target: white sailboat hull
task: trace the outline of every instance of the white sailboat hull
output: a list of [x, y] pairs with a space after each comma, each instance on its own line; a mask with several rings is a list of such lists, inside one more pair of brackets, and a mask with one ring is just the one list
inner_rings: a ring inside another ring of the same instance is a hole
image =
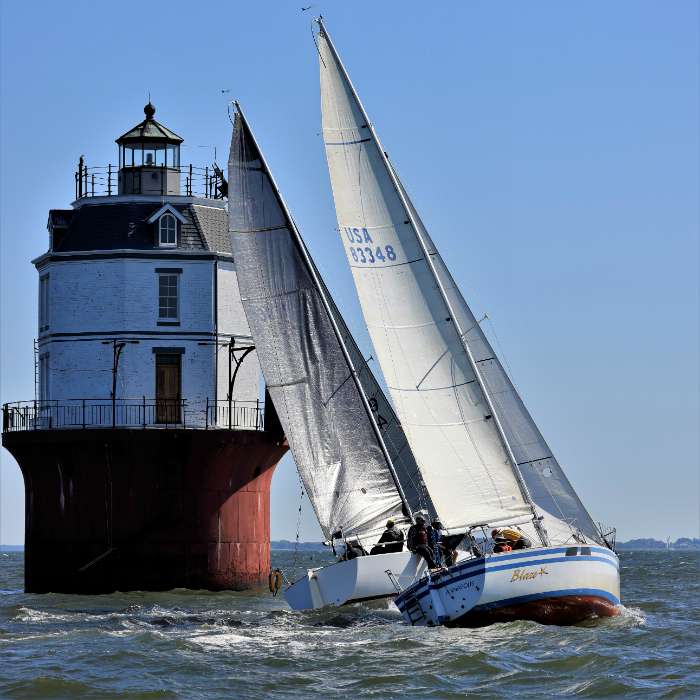
[[425, 577], [403, 591], [394, 601], [405, 619], [411, 625], [474, 627], [515, 620], [531, 620], [545, 624], [574, 624], [593, 617], [613, 616], [620, 612], [619, 560], [613, 552], [601, 547], [576, 545], [569, 547], [546, 547], [492, 555], [462, 561], [438, 576]]
[[422, 558], [408, 551], [359, 557], [348, 561], [342, 561], [320, 568], [308, 570], [305, 576], [297, 580], [285, 590], [284, 595], [291, 608], [295, 610], [305, 610], [318, 609], [328, 606], [339, 606], [350, 603], [385, 598], [391, 598], [397, 595], [397, 590], [386, 572], [390, 570], [397, 580], [401, 589], [408, 587], [426, 574], [426, 566]]

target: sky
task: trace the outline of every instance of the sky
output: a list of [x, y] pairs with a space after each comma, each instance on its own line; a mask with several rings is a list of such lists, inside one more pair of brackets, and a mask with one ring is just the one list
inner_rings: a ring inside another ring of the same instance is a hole
[[[320, 12], [387, 150], [431, 234], [478, 319], [488, 313], [487, 331], [539, 426], [595, 520], [618, 527], [618, 538], [698, 536], [699, 457], [698, 418], [699, 265], [698, 4], [693, 0], [592, 2], [326, 2], [301, 13], [302, 2], [110, 2], [28, 2], [0, 2], [0, 397], [3, 402], [33, 398], [33, 339], [37, 334], [37, 275], [29, 261], [47, 249], [47, 210], [67, 207], [74, 198], [73, 170], [81, 153], [89, 166], [116, 162], [116, 137], [141, 120], [149, 91], [160, 121], [185, 138], [182, 162], [225, 163], [230, 135], [227, 101], [240, 100], [310, 249], [360, 345], [371, 353], [354, 287], [340, 243], [321, 138], [317, 55], [311, 37], [311, 14]], [[20, 471], [7, 451], [0, 451], [0, 543], [23, 542], [23, 485]], [[272, 537], [295, 539], [300, 487], [292, 459], [283, 459], [272, 483]], [[307, 500], [302, 501], [301, 540], [322, 538]]]

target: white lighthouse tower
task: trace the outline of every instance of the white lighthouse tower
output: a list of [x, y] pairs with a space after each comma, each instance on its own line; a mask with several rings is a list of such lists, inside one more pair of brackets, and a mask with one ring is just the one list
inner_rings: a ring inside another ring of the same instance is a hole
[[[145, 107], [146, 119], [118, 139], [120, 169], [89, 168], [81, 161], [77, 175], [77, 198], [71, 210], [52, 210], [49, 216], [50, 250], [33, 261], [39, 273], [40, 295], [39, 316], [39, 398], [46, 406], [42, 419], [64, 425], [76, 411], [75, 399], [86, 399], [89, 418], [96, 422], [93, 405], [117, 425], [129, 425], [136, 420], [140, 401], [140, 422], [195, 425], [221, 422], [229, 395], [229, 370], [252, 343], [238, 293], [235, 269], [228, 240], [225, 184], [217, 168], [180, 168], [180, 137], [154, 120], [155, 109], [150, 103]], [[232, 421], [255, 419], [252, 410], [259, 396], [259, 369], [254, 351], [239, 366], [232, 394]], [[104, 405], [104, 398], [114, 399], [114, 415]], [[65, 407], [64, 413], [49, 410], [51, 402]], [[211, 407], [207, 417], [207, 398]]]
[[75, 177], [76, 199], [70, 208], [49, 211], [49, 249], [33, 261], [39, 275], [39, 383], [37, 399], [4, 406], [3, 443], [16, 456], [26, 480], [26, 580], [28, 590], [93, 591], [181, 586], [212, 588], [241, 587], [258, 583], [269, 570], [269, 486], [274, 466], [285, 451], [272, 410], [265, 416], [258, 363], [239, 295], [227, 224], [227, 185], [217, 164], [201, 167], [180, 163], [181, 137], [154, 119], [156, 109], [148, 102], [144, 120], [118, 138], [118, 166], [88, 167], [81, 156]]

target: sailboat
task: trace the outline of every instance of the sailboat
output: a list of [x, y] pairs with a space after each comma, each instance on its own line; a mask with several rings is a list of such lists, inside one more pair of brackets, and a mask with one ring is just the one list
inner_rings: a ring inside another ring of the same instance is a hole
[[[413, 511], [432, 507], [400, 423], [348, 329], [318, 271], [272, 175], [240, 105], [236, 103], [229, 162], [229, 228], [241, 297], [266, 383], [304, 487], [329, 545], [344, 548], [354, 544], [356, 551], [369, 552], [378, 541], [388, 518], [404, 529], [410, 523]], [[341, 560], [328, 566], [311, 569], [285, 589], [284, 596], [293, 609], [302, 610], [396, 596], [396, 584], [385, 572], [391, 570], [396, 580], [406, 585], [421, 578], [426, 564], [409, 550]]]
[[[397, 585], [396, 605], [410, 624], [468, 626], [518, 619], [567, 624], [591, 617], [617, 615], [620, 606], [619, 563], [614, 550], [613, 532], [604, 534], [589, 515], [527, 409], [451, 275], [397, 175], [362, 104], [321, 17], [316, 37], [320, 68], [323, 136], [340, 234], [373, 345], [397, 413], [440, 524], [449, 535], [463, 534], [463, 556], [455, 565], [425, 575], [408, 586]], [[526, 548], [493, 547], [501, 532], [518, 532]]]

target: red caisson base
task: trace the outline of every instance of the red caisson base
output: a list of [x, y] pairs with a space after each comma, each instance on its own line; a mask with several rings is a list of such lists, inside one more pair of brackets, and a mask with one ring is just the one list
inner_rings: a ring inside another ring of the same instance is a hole
[[572, 625], [597, 617], [609, 617], [618, 615], [620, 611], [618, 606], [603, 598], [595, 596], [562, 596], [554, 598], [545, 598], [515, 605], [473, 610], [453, 622], [444, 623], [449, 627], [463, 627], [474, 628], [499, 623], [524, 620], [553, 625]]
[[20, 464], [25, 484], [25, 587], [28, 592], [104, 593], [119, 590], [165, 590], [177, 587], [209, 589], [247, 589], [265, 582], [270, 568], [269, 540], [270, 486], [274, 468], [287, 449], [282, 436], [257, 431], [225, 430], [139, 429], [135, 428], [30, 431], [3, 434], [3, 442]]

